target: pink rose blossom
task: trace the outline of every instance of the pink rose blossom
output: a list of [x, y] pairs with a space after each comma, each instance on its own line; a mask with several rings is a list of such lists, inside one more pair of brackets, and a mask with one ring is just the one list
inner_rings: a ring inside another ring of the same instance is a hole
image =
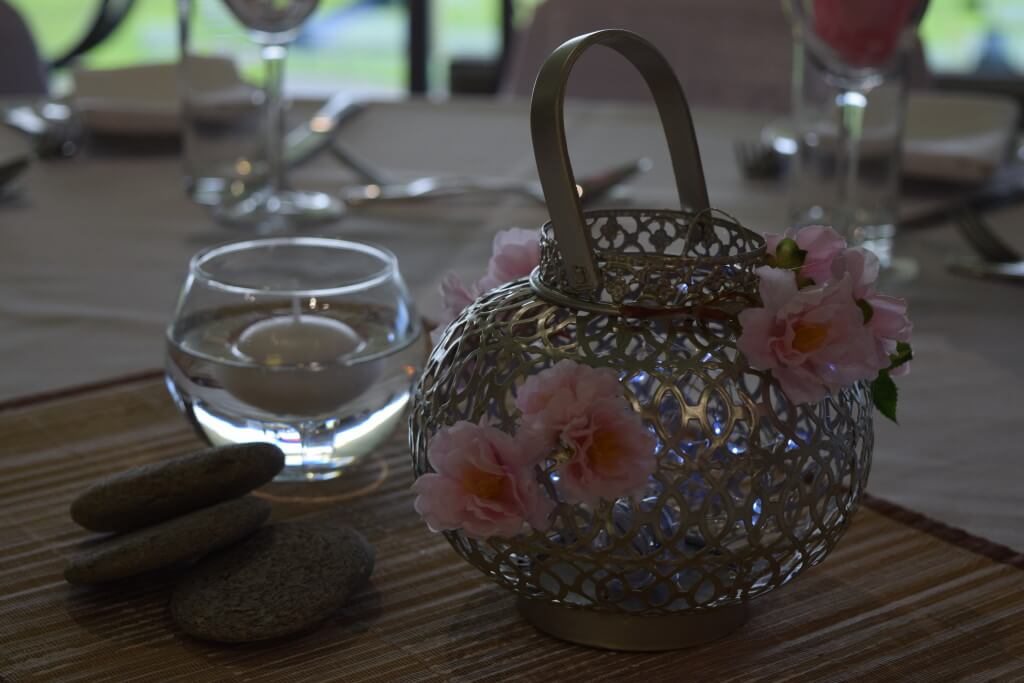
[[583, 414], [573, 418], [561, 433], [561, 441], [570, 449], [571, 457], [559, 470], [562, 488], [568, 500], [596, 504], [600, 498], [612, 500], [625, 496], [641, 495], [657, 465], [655, 454], [656, 439], [644, 426], [640, 416], [631, 410], [625, 402], [603, 400], [594, 404]]
[[493, 241], [492, 252], [486, 275], [472, 286], [466, 286], [457, 274], [450, 273], [442, 280], [441, 289], [443, 308], [436, 327], [431, 333], [432, 344], [436, 345], [447, 327], [457, 318], [466, 307], [482, 294], [509, 282], [529, 275], [539, 262], [540, 256], [540, 232], [536, 230], [527, 230], [519, 228], [510, 228], [496, 234]]
[[550, 444], [574, 420], [586, 414], [594, 405], [603, 401], [622, 401], [624, 390], [618, 379], [617, 372], [609, 368], [595, 368], [565, 359], [550, 368], [528, 378], [518, 390], [516, 406], [523, 414], [523, 425]]
[[443, 280], [440, 287], [442, 298], [442, 312], [438, 320], [437, 325], [431, 333], [432, 343], [436, 345], [445, 330], [461, 313], [466, 307], [476, 299], [480, 292], [478, 286], [467, 287], [457, 273], [449, 272]]
[[545, 445], [552, 449], [559, 443], [570, 452], [570, 458], [558, 470], [564, 494], [569, 502], [595, 503], [601, 498], [612, 499], [635, 494], [642, 490], [657, 465], [655, 450], [656, 439], [644, 426], [641, 417], [631, 409], [616, 371], [609, 368], [595, 368], [566, 359], [528, 379], [519, 389], [516, 404], [522, 413], [521, 431], [533, 433]]
[[791, 271], [762, 267], [757, 270], [763, 307], [744, 310], [738, 316], [743, 329], [737, 345], [753, 367], [770, 371], [794, 403], [809, 403], [821, 400], [829, 389], [834, 391], [862, 380], [873, 380], [889, 363], [888, 357], [875, 342], [875, 337], [864, 323], [864, 316], [853, 295], [853, 281], [848, 273], [824, 286], [798, 289], [795, 274]]
[[414, 506], [433, 531], [461, 529], [468, 535], [478, 538], [496, 536], [511, 537], [521, 532], [525, 523], [538, 530], [545, 530], [549, 524], [548, 517], [555, 504], [543, 494], [537, 479], [535, 464], [539, 454], [535, 444], [526, 439], [512, 437], [493, 427], [461, 421], [436, 433], [429, 446], [428, 459], [435, 472], [421, 475], [412, 486], [417, 495]]
[[774, 255], [782, 239], [793, 239], [800, 249], [807, 252], [804, 262], [799, 271], [800, 276], [811, 280], [818, 285], [825, 284], [832, 274], [832, 264], [834, 259], [841, 254], [846, 247], [846, 241], [832, 227], [815, 225], [797, 229], [791, 228], [781, 234], [765, 234], [768, 255]]
[[[912, 334], [912, 325], [907, 314], [907, 305], [904, 299], [877, 293], [874, 288], [880, 269], [878, 258], [872, 253], [860, 247], [846, 250], [833, 264], [833, 277], [839, 278], [848, 273], [851, 280], [854, 299], [866, 302], [870, 307], [872, 312], [867, 326], [886, 355], [896, 353], [896, 342], [909, 342]], [[905, 363], [893, 371], [893, 375], [903, 375], [909, 372], [910, 363]]]
[[492, 256], [489, 261], [487, 274], [478, 283], [478, 287], [483, 293], [501, 285], [523, 277], [529, 276], [540, 261], [540, 232], [536, 230], [528, 230], [520, 228], [511, 228], [496, 233], [492, 247]]

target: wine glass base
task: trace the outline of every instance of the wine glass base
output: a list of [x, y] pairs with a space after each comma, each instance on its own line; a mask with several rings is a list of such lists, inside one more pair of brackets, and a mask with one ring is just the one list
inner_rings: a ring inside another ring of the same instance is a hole
[[893, 253], [894, 242], [891, 235], [894, 231], [889, 231], [885, 236], [853, 242], [856, 246], [864, 248], [877, 256], [880, 264], [879, 281], [878, 286], [881, 288], [913, 281], [919, 273], [919, 264], [912, 258], [898, 255]]
[[220, 223], [232, 227], [244, 228], [263, 233], [283, 232], [296, 228], [325, 224], [339, 219], [344, 213], [344, 205], [337, 199], [321, 192], [285, 190], [274, 192], [264, 190], [256, 192], [233, 203], [223, 203], [213, 209], [214, 218]]

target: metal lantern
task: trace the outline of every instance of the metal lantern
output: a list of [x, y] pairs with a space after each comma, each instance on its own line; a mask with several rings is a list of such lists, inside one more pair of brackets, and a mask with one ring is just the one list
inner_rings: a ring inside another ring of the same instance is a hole
[[[531, 117], [535, 153], [551, 219], [542, 231], [540, 264], [532, 276], [484, 294], [449, 326], [430, 358], [414, 398], [410, 439], [416, 476], [431, 470], [426, 454], [432, 435], [460, 420], [486, 421], [511, 433], [517, 420], [516, 392], [526, 379], [564, 359], [616, 370], [629, 401], [657, 440], [657, 468], [642, 494], [594, 504], [570, 504], [560, 495], [555, 455], [538, 466], [538, 477], [557, 504], [550, 529], [508, 538], [474, 539], [457, 530], [445, 533], [458, 554], [519, 596], [522, 613], [540, 629], [567, 640], [614, 649], [661, 650], [696, 644], [723, 636], [746, 621], [748, 601], [784, 584], [828, 555], [847, 527], [866, 484], [873, 442], [871, 396], [863, 384], [840, 391], [813, 405], [794, 405], [768, 373], [752, 369], [737, 348], [739, 310], [758, 303], [756, 268], [764, 262], [765, 239], [710, 207], [688, 105], [668, 62], [648, 41], [623, 30], [604, 30], [570, 40], [553, 53], [542, 68], [534, 92]], [[566, 83], [575, 60], [594, 44], [614, 49], [641, 71], [653, 93], [670, 148], [682, 210], [625, 210], [582, 212], [566, 147], [563, 110]]]

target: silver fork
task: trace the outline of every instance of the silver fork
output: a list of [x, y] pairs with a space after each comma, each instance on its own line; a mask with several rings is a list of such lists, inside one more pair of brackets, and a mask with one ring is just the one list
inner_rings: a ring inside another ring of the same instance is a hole
[[[455, 197], [476, 194], [520, 194], [528, 197], [539, 203], [545, 202], [540, 182], [527, 180], [500, 178], [473, 178], [432, 176], [419, 178], [406, 183], [364, 185], [344, 188], [341, 197], [350, 206], [361, 206], [383, 202], [403, 202]], [[647, 171], [652, 167], [649, 159], [641, 158], [577, 180], [577, 189], [583, 203], [592, 203], [635, 175]]]
[[1020, 262], [1024, 256], [1013, 247], [1000, 238], [977, 212], [965, 208], [956, 212], [955, 217], [955, 223], [960, 233], [984, 261], [992, 263], [1007, 263]]

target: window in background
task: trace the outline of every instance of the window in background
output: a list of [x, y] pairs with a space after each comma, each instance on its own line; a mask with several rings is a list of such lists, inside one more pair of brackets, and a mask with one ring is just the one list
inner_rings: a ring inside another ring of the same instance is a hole
[[929, 67], [937, 76], [962, 76], [971, 75], [986, 79], [991, 78], [1024, 77], [1024, 2], [1020, 0], [931, 0], [921, 26], [921, 34]]
[[[407, 78], [406, 31], [407, 15], [404, 0], [322, 0], [320, 8], [303, 30], [290, 55], [287, 76], [290, 89], [300, 92], [333, 90], [344, 88], [364, 93], [393, 94], [404, 92]], [[122, 25], [106, 40], [83, 57], [79, 65], [90, 68], [111, 68], [143, 63], [171, 62], [177, 59], [176, 3], [172, 0], [137, 0]], [[98, 4], [89, 0], [9, 0], [27, 20], [45, 57], [52, 59], [64, 53], [87, 31]], [[196, 0], [197, 21], [194, 28], [198, 34], [235, 20], [219, 0]], [[240, 65], [243, 71], [261, 68], [258, 63]]]
[[[289, 64], [290, 87], [303, 91], [345, 88], [368, 94], [386, 95], [406, 92], [408, 73], [406, 0], [325, 0], [299, 39]], [[1001, 78], [1024, 76], [1024, 0], [931, 0], [921, 31], [929, 66], [938, 75]], [[448, 66], [453, 58], [499, 59], [501, 48], [501, 0], [432, 0], [433, 43], [430, 64], [432, 90], [443, 91], [447, 88]], [[174, 0], [138, 0], [125, 21], [106, 41], [83, 57], [83, 66], [105, 68], [155, 61], [173, 61], [177, 54]], [[69, 50], [88, 29], [97, 5], [92, 0], [8, 0], [26, 17], [45, 56], [52, 59]], [[204, 22], [232, 21], [219, 0], [196, 0]], [[524, 26], [541, 0], [515, 0], [516, 25]]]

